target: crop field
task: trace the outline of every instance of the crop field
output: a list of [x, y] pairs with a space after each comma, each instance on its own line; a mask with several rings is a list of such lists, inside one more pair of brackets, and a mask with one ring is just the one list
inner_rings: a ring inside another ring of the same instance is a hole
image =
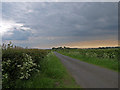
[[69, 56], [73, 58], [75, 58], [89, 63], [101, 66], [107, 68], [117, 71], [120, 71], [118, 70], [119, 66], [118, 68], [119, 60], [118, 61], [119, 57], [119, 53], [120, 55], [119, 50], [118, 48], [113, 48], [109, 49], [59, 49], [56, 51], [64, 55]]

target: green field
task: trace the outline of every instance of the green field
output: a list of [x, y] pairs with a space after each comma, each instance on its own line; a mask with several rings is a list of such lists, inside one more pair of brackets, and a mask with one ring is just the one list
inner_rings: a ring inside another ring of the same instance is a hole
[[82, 61], [97, 65], [110, 69], [115, 71], [119, 71], [118, 66], [119, 62], [118, 57], [119, 59], [119, 49], [117, 48], [115, 49], [61, 49], [55, 50], [58, 52], [64, 55], [69, 56], [73, 58], [78, 59]]
[[14, 47], [14, 46], [9, 44], [6, 49], [6, 47], [5, 46], [2, 50], [2, 77], [3, 75], [2, 81], [2, 85], [3, 89], [6, 88], [79, 88], [81, 87], [77, 85], [75, 81], [60, 61], [54, 54], [53, 52], [56, 51], [64, 55], [74, 58], [93, 64], [103, 67], [108, 68], [115, 71], [118, 71], [118, 66], [119, 60], [118, 62], [119, 54], [119, 50], [118, 48], [114, 49], [69, 49], [63, 49], [63, 48], [51, 50], [32, 49], [26, 49], [19, 47]]

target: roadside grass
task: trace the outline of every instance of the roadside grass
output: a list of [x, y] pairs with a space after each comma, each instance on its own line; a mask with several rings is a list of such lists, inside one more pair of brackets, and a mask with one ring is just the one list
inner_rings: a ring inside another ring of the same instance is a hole
[[59, 53], [60, 53], [67, 56], [80, 60], [88, 63], [100, 66], [106, 68], [119, 72], [120, 72], [120, 68], [119, 70], [118, 67], [119, 65], [117, 64], [120, 64], [118, 60], [116, 59], [111, 59], [103, 58], [91, 57], [78, 54], [77, 54], [73, 52], [69, 53], [71, 52], [68, 53], [59, 51]]
[[44, 58], [40, 64], [41, 68], [41, 72], [38, 73], [33, 75], [33, 77], [28, 80], [23, 80], [25, 81], [18, 80], [16, 83], [17, 87], [16, 85], [16, 88], [79, 88], [81, 87], [77, 85], [75, 81], [72, 77], [67, 71], [66, 69], [60, 61], [54, 54], [53, 52], [52, 52], [48, 54], [46, 58]]

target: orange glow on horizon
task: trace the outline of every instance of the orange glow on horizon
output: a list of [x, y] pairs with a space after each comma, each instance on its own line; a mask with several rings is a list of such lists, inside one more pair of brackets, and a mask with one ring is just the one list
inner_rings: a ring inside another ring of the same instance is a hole
[[[91, 40], [93, 41], [89, 41], [75, 42], [67, 43], [63, 45], [61, 45], [62, 47], [67, 46], [65, 47], [78, 48], [92, 48], [105, 47], [113, 47], [118, 46], [118, 40]], [[57, 45], [57, 47], [58, 47], [58, 46]]]

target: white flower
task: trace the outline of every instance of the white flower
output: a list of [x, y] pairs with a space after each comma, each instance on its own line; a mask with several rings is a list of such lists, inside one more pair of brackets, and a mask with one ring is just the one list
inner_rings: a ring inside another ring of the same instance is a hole
[[17, 67], [21, 67], [21, 65], [17, 65]]

